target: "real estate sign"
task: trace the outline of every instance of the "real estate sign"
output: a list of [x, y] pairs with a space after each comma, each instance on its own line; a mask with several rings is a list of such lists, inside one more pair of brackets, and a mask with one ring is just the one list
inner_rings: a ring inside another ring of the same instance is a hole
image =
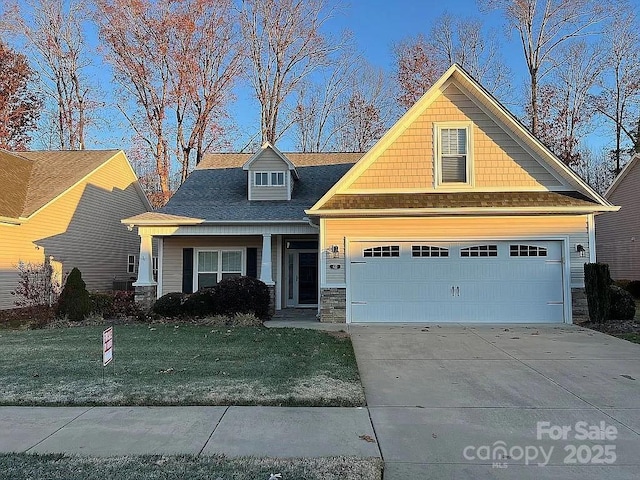
[[109, 327], [109, 328], [103, 331], [103, 337], [102, 335], [103, 340], [102, 345], [103, 343], [103, 366], [107, 365], [112, 361], [113, 357], [113, 327]]

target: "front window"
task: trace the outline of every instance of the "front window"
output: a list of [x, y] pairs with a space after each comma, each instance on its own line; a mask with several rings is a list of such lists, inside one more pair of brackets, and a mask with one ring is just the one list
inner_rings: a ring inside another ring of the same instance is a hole
[[136, 269], [136, 256], [134, 255], [128, 255], [127, 262], [127, 272], [130, 273], [135, 273]]
[[255, 185], [258, 186], [268, 186], [269, 178], [269, 176], [267, 172], [255, 172]]
[[283, 186], [284, 184], [284, 172], [272, 172], [271, 175], [271, 185], [274, 186]]
[[471, 128], [467, 125], [440, 125], [436, 127], [436, 173], [437, 183], [441, 185], [454, 186], [464, 186], [471, 185], [471, 175], [470, 134]]
[[223, 279], [242, 276], [242, 250], [207, 250], [205, 251], [198, 251], [197, 258], [197, 289], [212, 287], [218, 283]]

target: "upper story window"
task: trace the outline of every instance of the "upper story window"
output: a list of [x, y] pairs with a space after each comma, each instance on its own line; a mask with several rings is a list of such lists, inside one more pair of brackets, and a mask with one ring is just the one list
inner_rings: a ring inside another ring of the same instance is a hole
[[254, 172], [254, 184], [257, 186], [285, 186], [285, 172]]
[[453, 124], [439, 124], [435, 126], [435, 146], [436, 156], [435, 163], [436, 185], [451, 187], [472, 186], [472, 176], [471, 133], [471, 125], [467, 123], [455, 123]]

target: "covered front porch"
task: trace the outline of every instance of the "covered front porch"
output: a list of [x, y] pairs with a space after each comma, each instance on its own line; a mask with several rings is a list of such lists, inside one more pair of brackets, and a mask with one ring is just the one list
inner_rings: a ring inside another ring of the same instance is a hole
[[[318, 247], [318, 229], [308, 223], [298, 224], [290, 225], [194, 225], [173, 227], [139, 225], [140, 244], [139, 269], [135, 284], [138, 300], [149, 305], [157, 298], [171, 292], [192, 293], [202, 288], [210, 287], [225, 278], [236, 276], [252, 276], [259, 279], [271, 288], [273, 312], [289, 308], [318, 309], [320, 258]], [[158, 254], [157, 267], [157, 281], [153, 275], [153, 259], [151, 249], [154, 239], [157, 243]]]

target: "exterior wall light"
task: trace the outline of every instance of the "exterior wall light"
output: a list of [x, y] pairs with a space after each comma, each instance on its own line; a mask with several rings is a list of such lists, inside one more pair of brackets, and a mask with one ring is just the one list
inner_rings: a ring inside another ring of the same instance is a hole
[[579, 244], [576, 245], [576, 250], [578, 253], [580, 257], [584, 257], [586, 252], [586, 251], [583, 245]]

